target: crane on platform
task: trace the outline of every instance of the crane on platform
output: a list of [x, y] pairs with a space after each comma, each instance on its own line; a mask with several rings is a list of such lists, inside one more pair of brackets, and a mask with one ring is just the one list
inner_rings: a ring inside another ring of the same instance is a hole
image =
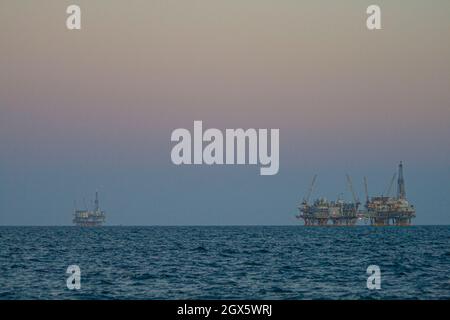
[[394, 173], [391, 179], [389, 186], [387, 190], [386, 196], [389, 197], [390, 197], [390, 196], [394, 182], [396, 178], [397, 174], [395, 173]]
[[351, 178], [349, 174], [346, 174], [346, 176], [349, 188], [352, 194], [353, 200], [355, 204], [359, 204], [359, 200], [354, 190], [353, 185]]
[[303, 200], [303, 203], [307, 204], [309, 201], [309, 199], [313, 191], [313, 190], [317, 176], [317, 174], [314, 175], [309, 188], [308, 192], [306, 196]]

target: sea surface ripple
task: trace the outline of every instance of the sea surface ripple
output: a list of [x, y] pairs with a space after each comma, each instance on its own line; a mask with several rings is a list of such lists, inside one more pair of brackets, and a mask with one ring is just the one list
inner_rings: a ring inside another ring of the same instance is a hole
[[[450, 226], [376, 227], [361, 226], [356, 227], [246, 226], [212, 227], [110, 227], [90, 228], [68, 227], [0, 227], [0, 299], [450, 299]], [[66, 268], [74, 263], [81, 268], [81, 290], [69, 290], [66, 285]], [[366, 271], [369, 265], [378, 265], [381, 269], [381, 290], [368, 290], [366, 284], [368, 275]]]

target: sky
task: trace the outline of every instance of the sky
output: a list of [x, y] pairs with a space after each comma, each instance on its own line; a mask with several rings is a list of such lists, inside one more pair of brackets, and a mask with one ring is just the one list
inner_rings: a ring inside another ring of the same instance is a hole
[[[364, 199], [363, 177], [367, 175], [370, 195], [377, 195], [385, 190], [401, 159], [404, 163], [407, 198], [418, 210], [414, 224], [450, 224], [450, 34], [450, 1], [360, 1], [235, 0], [61, 1], [24, 1], [2, 0], [0, 4], [0, 225], [70, 225], [75, 199], [78, 207], [91, 202], [95, 190], [99, 190], [101, 205], [107, 212], [109, 225], [296, 225], [297, 205], [306, 193], [313, 175], [318, 174], [314, 197], [324, 196], [334, 200], [341, 192], [348, 201], [352, 196], [346, 186], [345, 174], [351, 174], [359, 198]], [[179, 127], [192, 130], [194, 120], [202, 120], [204, 128], [280, 128], [280, 170], [276, 176], [259, 176], [259, 166], [175, 166], [171, 161], [171, 132]], [[365, 26], [367, 6], [376, 2], [382, 9], [382, 30], [370, 31]], [[68, 31], [65, 25], [67, 5], [79, 4], [82, 11], [82, 30]]]

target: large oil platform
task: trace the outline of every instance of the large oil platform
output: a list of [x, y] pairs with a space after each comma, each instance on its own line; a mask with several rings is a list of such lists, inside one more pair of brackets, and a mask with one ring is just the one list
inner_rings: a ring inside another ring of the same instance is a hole
[[325, 198], [320, 198], [316, 200], [311, 204], [309, 204], [309, 199], [313, 190], [317, 175], [315, 175], [312, 181], [306, 197], [303, 200], [299, 206], [300, 213], [296, 218], [303, 219], [306, 226], [325, 226], [330, 224], [337, 226], [348, 226], [355, 225], [358, 219], [358, 208], [360, 203], [353, 189], [353, 185], [350, 176], [347, 174], [347, 179], [348, 185], [353, 197], [353, 202], [346, 202], [339, 197], [336, 201], [329, 201]]
[[94, 210], [79, 210], [75, 209], [74, 214], [73, 223], [78, 226], [85, 227], [94, 227], [101, 226], [105, 221], [106, 217], [106, 213], [100, 209], [99, 203], [98, 192], [95, 193]]
[[403, 165], [401, 161], [398, 168], [397, 191], [397, 196], [390, 196], [393, 183], [395, 180], [396, 175], [393, 176], [386, 196], [377, 196], [369, 198], [367, 187], [367, 180], [365, 179], [366, 202], [365, 206], [366, 210], [365, 215], [370, 221], [372, 225], [381, 226], [393, 225], [400, 226], [406, 226], [411, 225], [411, 221], [415, 216], [415, 207], [409, 203], [406, 198], [406, 194], [405, 183], [403, 173]]
[[390, 196], [397, 173], [392, 178], [386, 195], [370, 197], [368, 193], [367, 179], [364, 177], [364, 182], [366, 198], [365, 209], [359, 210], [360, 203], [354, 190], [351, 178], [347, 174], [347, 182], [353, 198], [353, 202], [346, 202], [340, 198], [335, 201], [329, 201], [324, 198], [319, 198], [310, 204], [309, 199], [313, 191], [317, 175], [314, 176], [307, 194], [301, 203], [298, 208], [301, 213], [296, 218], [303, 219], [305, 226], [325, 226], [329, 225], [338, 226], [353, 226], [360, 220], [366, 221], [375, 226], [385, 226], [389, 225], [404, 226], [410, 225], [412, 220], [415, 216], [415, 210], [413, 206], [409, 204], [406, 198], [406, 194], [405, 183], [403, 175], [403, 164], [400, 162], [398, 171], [397, 190], [397, 196]]

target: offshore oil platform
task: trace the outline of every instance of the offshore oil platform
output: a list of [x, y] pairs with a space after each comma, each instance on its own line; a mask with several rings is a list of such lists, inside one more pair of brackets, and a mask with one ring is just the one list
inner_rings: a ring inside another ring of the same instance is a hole
[[353, 198], [353, 202], [346, 202], [339, 197], [336, 201], [329, 201], [324, 198], [320, 198], [310, 204], [309, 199], [313, 191], [317, 175], [313, 177], [310, 187], [306, 196], [298, 207], [300, 214], [296, 217], [304, 221], [305, 226], [325, 226], [329, 225], [340, 226], [354, 226], [360, 219], [375, 226], [386, 226], [390, 225], [403, 226], [407, 226], [411, 224], [411, 220], [415, 217], [415, 207], [407, 202], [406, 195], [405, 183], [403, 175], [403, 165], [401, 161], [398, 168], [397, 191], [397, 196], [390, 195], [397, 173], [392, 178], [386, 195], [370, 197], [368, 193], [367, 179], [364, 177], [364, 182], [366, 201], [364, 209], [359, 210], [360, 202], [354, 190], [351, 178], [347, 174], [347, 182]]
[[339, 196], [336, 201], [329, 201], [325, 198], [320, 198], [316, 200], [311, 204], [309, 204], [309, 199], [313, 191], [317, 175], [315, 175], [312, 181], [306, 197], [304, 198], [299, 207], [300, 214], [296, 218], [303, 219], [306, 226], [325, 226], [331, 224], [337, 226], [348, 226], [355, 225], [358, 219], [358, 208], [360, 203], [353, 189], [353, 185], [350, 176], [347, 174], [347, 179], [348, 185], [353, 197], [353, 202], [346, 202]]
[[95, 193], [94, 210], [80, 210], [74, 209], [74, 215], [73, 222], [76, 226], [87, 227], [95, 227], [102, 226], [105, 221], [106, 217], [106, 213], [100, 209], [99, 203], [98, 192]]
[[406, 194], [405, 183], [403, 173], [403, 165], [400, 161], [398, 172], [397, 187], [397, 197], [391, 197], [390, 195], [393, 183], [395, 180], [396, 175], [393, 176], [386, 196], [378, 196], [369, 198], [366, 179], [364, 179], [366, 196], [365, 215], [370, 221], [371, 225], [380, 226], [392, 225], [401, 226], [406, 226], [411, 225], [411, 221], [415, 216], [415, 207], [409, 203], [406, 198]]

